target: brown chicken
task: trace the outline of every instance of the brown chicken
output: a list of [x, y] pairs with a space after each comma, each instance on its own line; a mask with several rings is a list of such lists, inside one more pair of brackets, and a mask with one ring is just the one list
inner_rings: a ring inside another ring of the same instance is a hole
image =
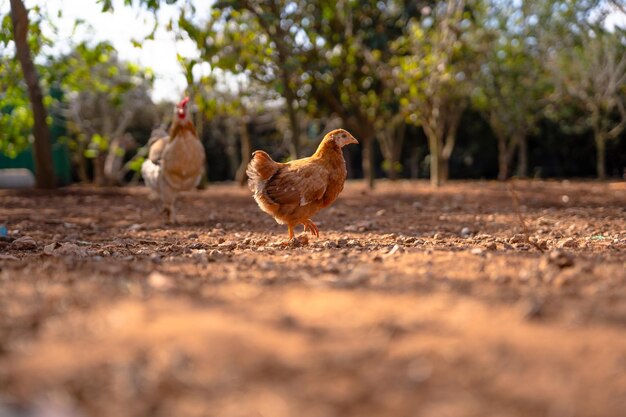
[[179, 193], [196, 187], [200, 181], [204, 170], [205, 160], [205, 153], [203, 145], [198, 138], [187, 108], [189, 98], [185, 97], [176, 107], [173, 120], [169, 135], [157, 139], [150, 145], [148, 159], [142, 164], [142, 175], [147, 185], [158, 194], [162, 201], [164, 211], [170, 222], [175, 222], [175, 203]]
[[315, 214], [332, 203], [343, 189], [347, 173], [342, 149], [345, 145], [359, 143], [351, 134], [342, 129], [336, 129], [326, 135], [313, 156], [285, 163], [274, 162], [265, 151], [255, 151], [247, 168], [248, 184], [260, 208], [275, 218], [279, 224], [287, 224], [290, 241], [294, 238], [294, 227], [300, 224], [304, 224], [304, 229], [319, 238], [319, 230], [310, 218]]

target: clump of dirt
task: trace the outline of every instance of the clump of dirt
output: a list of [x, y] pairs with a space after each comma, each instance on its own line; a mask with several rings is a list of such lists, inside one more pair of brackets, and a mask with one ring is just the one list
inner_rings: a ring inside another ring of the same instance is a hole
[[167, 225], [145, 188], [102, 189], [75, 186], [56, 192], [0, 191], [0, 221], [10, 232], [0, 240], [0, 415], [125, 416], [163, 415], [278, 416], [621, 416], [626, 408], [626, 183], [516, 181], [517, 204], [506, 184], [491, 182], [456, 182], [434, 191], [424, 182], [381, 182], [374, 191], [365, 191], [361, 183], [349, 183], [335, 204], [315, 217], [321, 238], [306, 236], [286, 246], [287, 231], [258, 209], [247, 190], [227, 184], [185, 194], [179, 207], [179, 224]]

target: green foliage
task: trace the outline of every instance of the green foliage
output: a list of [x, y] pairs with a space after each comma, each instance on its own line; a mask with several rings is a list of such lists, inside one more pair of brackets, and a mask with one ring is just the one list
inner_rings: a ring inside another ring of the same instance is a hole
[[[31, 142], [30, 133], [33, 126], [33, 118], [26, 87], [18, 60], [14, 58], [15, 50], [12, 25], [10, 13], [6, 13], [0, 21], [0, 153], [13, 158], [29, 146]], [[48, 18], [39, 7], [35, 7], [30, 10], [29, 17], [28, 40], [32, 54], [39, 54], [44, 46], [51, 44], [51, 40], [41, 30], [42, 22]]]

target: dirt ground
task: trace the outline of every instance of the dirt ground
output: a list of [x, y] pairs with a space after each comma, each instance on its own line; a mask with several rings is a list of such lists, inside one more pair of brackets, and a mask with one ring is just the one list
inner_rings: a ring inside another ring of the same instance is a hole
[[8, 226], [9, 238], [0, 238], [0, 417], [130, 416], [311, 417], [378, 416], [461, 417], [470, 416], [597, 417], [626, 415], [626, 182], [515, 182], [514, 192], [496, 182], [456, 182], [434, 191], [424, 182], [380, 183], [374, 192], [365, 191], [361, 183], [350, 183], [333, 206], [315, 217], [322, 236], [296, 247], [276, 246], [287, 230], [257, 208], [248, 190], [231, 185], [215, 185], [183, 196], [177, 226], [163, 224], [156, 203], [144, 188], [99, 189], [77, 186], [54, 192], [0, 191], [0, 222]]

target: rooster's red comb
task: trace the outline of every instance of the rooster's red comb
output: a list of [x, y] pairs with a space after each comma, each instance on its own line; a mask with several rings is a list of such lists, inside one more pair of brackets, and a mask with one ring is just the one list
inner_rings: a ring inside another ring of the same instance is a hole
[[190, 98], [187, 96], [186, 96], [179, 102], [178, 107], [181, 108], [185, 107], [188, 102], [189, 102]]

